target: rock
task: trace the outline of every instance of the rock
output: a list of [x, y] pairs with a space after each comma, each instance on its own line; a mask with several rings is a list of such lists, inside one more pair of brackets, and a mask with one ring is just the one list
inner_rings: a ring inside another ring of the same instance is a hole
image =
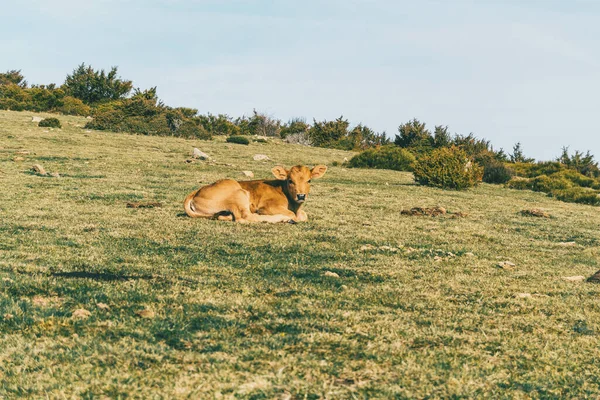
[[465, 256], [470, 257], [475, 257], [475, 254], [471, 252], [468, 252], [464, 254]]
[[32, 118], [31, 122], [38, 123], [42, 121], [43, 119], [42, 117], [34, 116], [32, 116]]
[[111, 307], [104, 303], [97, 303], [96, 305], [99, 309], [105, 311], [109, 311]]
[[514, 295], [516, 296], [514, 297], [519, 298], [530, 298], [533, 296], [529, 293], [518, 293]]
[[25, 160], [23, 157], [14, 157], [13, 160], [15, 162], [21, 162]]
[[361, 246], [360, 251], [369, 251], [375, 249], [375, 247], [369, 244]]
[[559, 246], [568, 247], [572, 247], [577, 246], [577, 243], [573, 241], [569, 242], [559, 242], [558, 244]]
[[594, 283], [600, 283], [600, 270], [593, 275], [587, 279], [587, 282]]
[[267, 161], [271, 159], [266, 155], [262, 154], [261, 154], [257, 154], [253, 156], [254, 161]]
[[504, 269], [512, 269], [517, 266], [513, 263], [509, 261], [503, 261], [498, 263], [498, 267]]
[[91, 312], [87, 310], [82, 308], [83, 309], [78, 309], [73, 312], [71, 318], [76, 319], [86, 319], [90, 317], [91, 316]]
[[540, 209], [530, 209], [528, 210], [524, 210], [520, 211], [520, 214], [524, 216], [528, 216], [544, 218], [548, 218], [552, 217], [546, 212]]
[[569, 277], [563, 277], [562, 279], [566, 281], [575, 282], [580, 282], [585, 280], [586, 278], [583, 276], [571, 276]]
[[192, 154], [192, 158], [204, 160], [207, 160], [211, 158], [205, 153], [201, 151], [197, 148], [194, 148]]
[[47, 173], [45, 169], [40, 165], [38, 164], [34, 164], [30, 170], [39, 175], [43, 175], [43, 176], [47, 175]]
[[329, 277], [335, 278], [339, 278], [340, 277], [339, 274], [336, 273], [331, 271], [326, 271], [324, 274], [324, 276]]
[[94, 118], [90, 116], [88, 116], [87, 115], [86, 119], [90, 120]]
[[252, 171], [244, 170], [246, 171], [241, 171], [241, 174], [246, 177], [250, 178], [254, 178], [254, 173]]
[[149, 309], [145, 309], [137, 311], [134, 313], [142, 318], [150, 319], [155, 317], [155, 313], [153, 310]]
[[55, 172], [53, 173], [52, 173], [49, 175], [55, 178], [59, 178], [62, 176], [59, 173]]
[[343, 162], [345, 163], [349, 161], [347, 157], [344, 157]]

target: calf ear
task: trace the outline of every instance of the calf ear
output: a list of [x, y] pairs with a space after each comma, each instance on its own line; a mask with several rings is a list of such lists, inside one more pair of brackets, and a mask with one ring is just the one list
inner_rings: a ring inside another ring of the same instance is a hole
[[311, 178], [315, 178], [314, 179], [322, 177], [325, 173], [327, 169], [327, 166], [323, 165], [316, 165], [311, 171]]
[[280, 166], [277, 166], [272, 169], [272, 171], [273, 175], [279, 180], [283, 180], [287, 179], [288, 172], [284, 167]]

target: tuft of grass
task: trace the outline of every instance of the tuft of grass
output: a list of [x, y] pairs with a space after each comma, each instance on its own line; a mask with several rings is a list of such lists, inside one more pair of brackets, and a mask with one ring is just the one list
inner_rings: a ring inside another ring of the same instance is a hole
[[[0, 290], [0, 398], [126, 398], [275, 398], [290, 395], [295, 398], [594, 398], [600, 396], [598, 335], [600, 331], [599, 285], [564, 281], [563, 276], [590, 275], [598, 270], [600, 234], [597, 207], [562, 202], [538, 192], [510, 190], [486, 183], [464, 193], [414, 185], [412, 174], [404, 172], [331, 167], [322, 179], [314, 181], [306, 206], [309, 222], [295, 225], [243, 225], [182, 217], [182, 200], [192, 190], [221, 178], [238, 178], [240, 170], [252, 170], [258, 178], [269, 178], [272, 165], [327, 164], [353, 156], [351, 152], [284, 144], [274, 138], [260, 147], [273, 163], [254, 162], [252, 146], [228, 149], [223, 137], [202, 144], [202, 149], [220, 163], [184, 163], [197, 141], [171, 137], [141, 136], [82, 130], [85, 118], [63, 116], [63, 128], [40, 136], [28, 113], [0, 111]], [[438, 206], [468, 214], [465, 218], [401, 218], [401, 209]], [[26, 173], [33, 161], [61, 174], [62, 179], [47, 179]], [[523, 218], [517, 211], [541, 207], [555, 218]], [[162, 203], [162, 208], [134, 209], [125, 207], [128, 201]], [[26, 165], [12, 161], [17, 151], [29, 150]], [[515, 263], [512, 269], [496, 268], [501, 260]]]

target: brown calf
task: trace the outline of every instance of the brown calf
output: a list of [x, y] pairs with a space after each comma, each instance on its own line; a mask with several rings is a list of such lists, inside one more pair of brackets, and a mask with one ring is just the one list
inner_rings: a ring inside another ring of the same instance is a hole
[[288, 170], [278, 165], [272, 169], [273, 174], [277, 179], [271, 180], [236, 181], [229, 179], [221, 180], [192, 192], [184, 201], [184, 207], [188, 216], [192, 217], [215, 218], [222, 220], [232, 220], [238, 222], [298, 222], [307, 220], [307, 215], [301, 208], [309, 193], [311, 180], [322, 177], [328, 168], [323, 165], [318, 165], [311, 169], [305, 166], [295, 166]]

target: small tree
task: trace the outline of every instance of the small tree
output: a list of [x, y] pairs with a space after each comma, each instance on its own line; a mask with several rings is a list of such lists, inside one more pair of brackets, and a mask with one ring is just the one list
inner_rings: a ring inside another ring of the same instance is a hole
[[317, 122], [315, 119], [313, 125], [308, 132], [309, 137], [313, 145], [319, 147], [334, 147], [339, 140], [346, 137], [348, 134], [349, 122], [342, 117], [340, 117], [334, 121], [329, 121]]
[[4, 73], [0, 73], [0, 85], [13, 84], [20, 86], [22, 88], [27, 88], [27, 82], [22, 74], [20, 70], [10, 70]]
[[92, 104], [104, 101], [116, 100], [125, 98], [132, 91], [132, 82], [127, 80], [122, 80], [118, 75], [118, 68], [113, 66], [108, 74], [104, 70], [96, 71], [91, 66], [87, 66], [83, 63], [74, 70], [72, 74], [67, 76], [63, 87], [68, 95], [81, 99], [85, 104]]
[[306, 133], [310, 127], [306, 122], [306, 120], [302, 118], [294, 118], [289, 121], [281, 127], [280, 134], [281, 138], [284, 139], [289, 135], [302, 134]]
[[593, 155], [588, 151], [584, 154], [583, 152], [577, 151], [572, 155], [569, 154], [569, 147], [563, 147], [561, 156], [556, 160], [559, 162], [569, 168], [574, 169], [584, 175], [592, 177], [600, 177], [600, 170], [598, 166], [598, 162], [596, 162]]
[[425, 150], [431, 148], [434, 141], [430, 131], [426, 129], [426, 124], [421, 122], [415, 118], [415, 119], [399, 126], [398, 130], [399, 134], [395, 136], [394, 144], [404, 148], [414, 148], [417, 150]]
[[527, 158], [524, 154], [520, 142], [519, 142], [514, 145], [513, 149], [513, 153], [509, 155], [511, 163], [530, 163], [536, 161], [532, 158]]

